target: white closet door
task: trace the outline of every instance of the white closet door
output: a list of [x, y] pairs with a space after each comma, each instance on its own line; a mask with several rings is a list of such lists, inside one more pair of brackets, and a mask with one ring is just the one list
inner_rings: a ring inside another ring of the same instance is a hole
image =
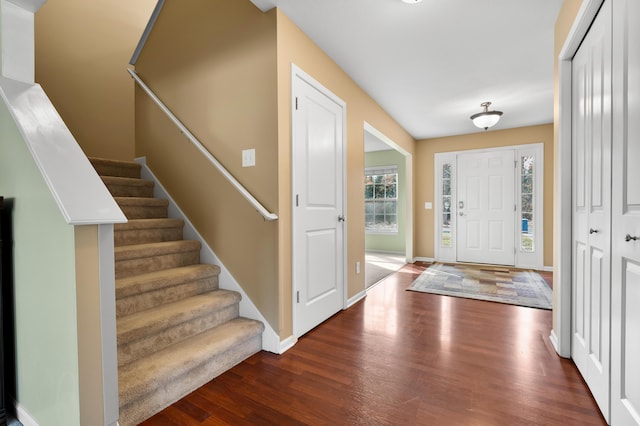
[[640, 425], [640, 237], [640, 225], [640, 0], [618, 0], [614, 5], [614, 116], [612, 238], [612, 354], [611, 424], [617, 426]]
[[572, 357], [588, 385], [605, 418], [609, 419], [610, 341], [610, 256], [611, 171], [611, 0], [605, 2], [573, 60], [573, 121], [572, 125], [573, 177], [573, 285]]

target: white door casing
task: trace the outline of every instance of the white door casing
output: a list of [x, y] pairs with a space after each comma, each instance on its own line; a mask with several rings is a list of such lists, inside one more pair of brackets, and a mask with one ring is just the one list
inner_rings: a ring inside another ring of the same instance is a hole
[[618, 426], [640, 425], [640, 292], [640, 120], [640, 4], [639, 0], [617, 0], [613, 5], [613, 27], [614, 31], [613, 64], [613, 159], [612, 234], [612, 291], [611, 404], [611, 424]]
[[344, 237], [344, 140], [345, 104], [338, 98], [294, 65], [292, 69], [292, 156], [293, 224], [293, 319], [294, 335], [298, 338], [343, 308], [345, 299], [344, 260], [345, 256]]
[[[457, 190], [458, 182], [457, 160], [458, 156], [467, 154], [493, 152], [512, 150], [516, 155], [514, 175], [516, 211], [512, 211], [513, 217], [513, 232], [515, 248], [515, 266], [520, 268], [543, 269], [544, 239], [543, 203], [544, 195], [544, 148], [543, 143], [530, 144], [474, 150], [438, 153], [434, 157], [434, 179], [435, 185], [434, 192], [435, 196], [434, 209], [434, 252], [436, 261], [449, 262], [457, 262], [457, 231], [456, 227], [458, 215]], [[525, 172], [523, 166], [525, 162], [529, 164], [527, 171], [528, 192], [533, 190], [533, 194], [524, 197], [522, 192], [524, 179], [521, 174]], [[528, 202], [533, 208], [533, 213], [524, 210], [523, 198], [533, 198]], [[527, 213], [530, 219], [526, 230], [522, 228], [523, 213]], [[444, 166], [450, 171], [450, 182], [445, 182], [444, 173]], [[446, 201], [450, 207], [451, 217], [449, 221], [449, 211], [444, 208]], [[443, 193], [451, 188], [450, 198]]]
[[515, 159], [513, 149], [478, 153], [459, 154], [457, 158], [457, 233], [457, 260], [463, 262], [484, 263], [514, 265], [515, 253], [515, 224]]
[[609, 420], [610, 336], [610, 314], [611, 216], [611, 33], [611, 0], [603, 5], [590, 30], [573, 59], [573, 95], [572, 120], [573, 184], [572, 196], [573, 214], [573, 262], [572, 295], [573, 299], [572, 342], [572, 357], [590, 389], [605, 418]]

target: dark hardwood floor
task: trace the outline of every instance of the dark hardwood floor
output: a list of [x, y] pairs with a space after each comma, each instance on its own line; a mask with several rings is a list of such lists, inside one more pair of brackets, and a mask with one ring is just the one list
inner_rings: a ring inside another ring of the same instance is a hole
[[365, 300], [331, 318], [301, 338], [295, 346], [283, 355], [260, 352], [147, 421], [144, 426], [161, 425], [605, 425], [595, 403], [572, 361], [558, 357], [548, 339], [552, 320], [551, 311], [405, 291], [425, 266], [419, 265], [408, 265], [370, 290]]

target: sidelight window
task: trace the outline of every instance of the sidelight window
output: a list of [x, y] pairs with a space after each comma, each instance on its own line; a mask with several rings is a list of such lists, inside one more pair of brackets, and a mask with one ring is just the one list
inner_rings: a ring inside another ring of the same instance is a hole
[[444, 163], [442, 166], [442, 189], [441, 212], [442, 216], [440, 242], [442, 247], [453, 247], [452, 236], [452, 163]]
[[535, 180], [535, 156], [521, 156], [520, 161], [520, 182], [521, 206], [520, 249], [524, 252], [531, 252], [535, 251], [535, 235], [534, 231], [536, 225], [534, 220], [535, 206], [534, 192]]

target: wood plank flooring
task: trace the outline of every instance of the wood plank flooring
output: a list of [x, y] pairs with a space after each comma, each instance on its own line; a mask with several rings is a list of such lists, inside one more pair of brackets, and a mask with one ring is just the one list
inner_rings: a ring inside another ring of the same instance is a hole
[[260, 352], [147, 421], [143, 425], [513, 425], [606, 425], [572, 361], [558, 357], [548, 340], [552, 319], [550, 311], [465, 299], [404, 291], [426, 265], [418, 264], [406, 266], [370, 290], [365, 300], [331, 318], [301, 338], [295, 346], [283, 355]]

